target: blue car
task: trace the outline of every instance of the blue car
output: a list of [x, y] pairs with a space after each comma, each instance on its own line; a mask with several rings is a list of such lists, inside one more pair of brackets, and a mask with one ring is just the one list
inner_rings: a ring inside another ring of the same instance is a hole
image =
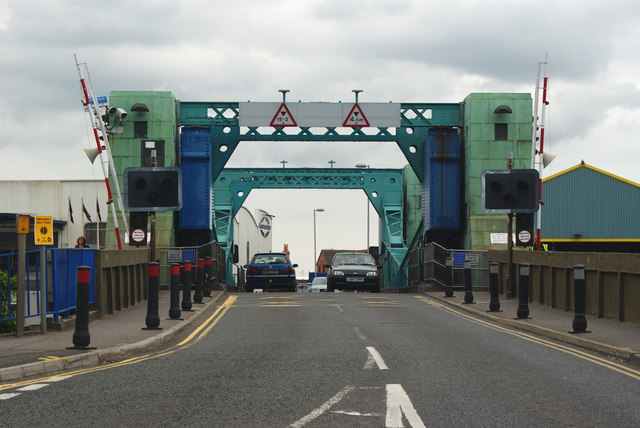
[[271, 291], [278, 290], [296, 292], [297, 288], [296, 274], [295, 269], [299, 266], [296, 264], [292, 264], [288, 256], [284, 253], [257, 253], [252, 258], [250, 264], [244, 266], [246, 273], [246, 281], [245, 290], [252, 293], [254, 289], [261, 289], [264, 291]]

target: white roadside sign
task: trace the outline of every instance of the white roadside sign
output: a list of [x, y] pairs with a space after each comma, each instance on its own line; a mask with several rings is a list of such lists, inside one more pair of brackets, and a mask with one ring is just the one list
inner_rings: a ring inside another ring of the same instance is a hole
[[[297, 127], [327, 127], [362, 126], [362, 124], [349, 125], [348, 119], [353, 116], [355, 103], [318, 103], [286, 102], [286, 109], [288, 114], [292, 119], [282, 126], [288, 126], [295, 120]], [[239, 127], [266, 127], [271, 126], [277, 113], [282, 111], [283, 102], [240, 102], [239, 107]], [[400, 127], [401, 120], [400, 113], [401, 104], [397, 103], [358, 103], [355, 109], [365, 116], [369, 127]]]

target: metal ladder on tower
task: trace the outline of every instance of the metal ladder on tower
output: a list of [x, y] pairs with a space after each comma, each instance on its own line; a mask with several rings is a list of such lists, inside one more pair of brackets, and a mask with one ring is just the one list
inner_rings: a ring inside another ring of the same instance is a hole
[[114, 202], [112, 188], [109, 179], [109, 167], [114, 178], [116, 202], [123, 221], [125, 235], [129, 229], [120, 189], [108, 139], [108, 134], [106, 126], [98, 107], [98, 100], [93, 89], [89, 75], [88, 68], [86, 63], [79, 63], [76, 55], [74, 54], [75, 61], [79, 76], [84, 99], [82, 102], [86, 112], [88, 113], [92, 124], [94, 137], [104, 176], [108, 199], [106, 203], [110, 206], [111, 215], [113, 219], [118, 248], [122, 250], [122, 238], [120, 234], [118, 219]]

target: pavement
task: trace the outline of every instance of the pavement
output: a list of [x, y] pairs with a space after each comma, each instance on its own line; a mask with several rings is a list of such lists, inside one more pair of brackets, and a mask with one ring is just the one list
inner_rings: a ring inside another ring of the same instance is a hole
[[[203, 320], [209, 309], [217, 305], [225, 295], [225, 291], [212, 291], [212, 297], [205, 297], [202, 304], [193, 304], [193, 312], [181, 311], [182, 320], [173, 320], [168, 317], [169, 301], [169, 291], [161, 289], [159, 297], [160, 330], [143, 330], [148, 305], [144, 302], [89, 323], [90, 346], [97, 349], [87, 350], [65, 349], [73, 346], [74, 323], [68, 322], [68, 328], [61, 331], [50, 330], [44, 334], [37, 332], [18, 337], [14, 335], [0, 335], [0, 384], [34, 376], [52, 375], [64, 370], [90, 367], [121, 359], [129, 355], [150, 350], [167, 342], [199, 321]], [[640, 367], [640, 324], [587, 316], [587, 329], [590, 333], [571, 334], [574, 313], [547, 307], [533, 303], [529, 303], [529, 318], [516, 320], [518, 301], [500, 296], [500, 312], [488, 312], [490, 299], [489, 292], [473, 292], [473, 304], [464, 304], [464, 291], [456, 290], [454, 297], [444, 298], [444, 291], [423, 293], [440, 303], [491, 321], [579, 347], [630, 363]]]
[[505, 299], [505, 295], [500, 296], [500, 312], [489, 312], [490, 292], [473, 292], [473, 304], [464, 304], [465, 291], [461, 290], [456, 290], [453, 297], [445, 297], [442, 291], [424, 293], [439, 302], [488, 320], [520, 330], [572, 345], [632, 364], [640, 367], [640, 324], [596, 317], [586, 314], [586, 329], [589, 333], [572, 333], [573, 329], [574, 312], [541, 305], [537, 303], [528, 303], [529, 315], [527, 319], [516, 319], [519, 305], [517, 298]]
[[75, 320], [71, 319], [61, 325], [64, 330], [58, 331], [51, 328], [44, 335], [38, 332], [29, 332], [20, 337], [10, 334], [0, 335], [0, 383], [8, 382], [30, 377], [51, 375], [64, 370], [84, 368], [119, 360], [130, 355], [150, 350], [167, 342], [199, 321], [203, 320], [209, 309], [217, 304], [225, 295], [224, 291], [212, 290], [211, 297], [203, 297], [203, 303], [192, 303], [192, 312], [181, 311], [181, 320], [169, 319], [170, 295], [169, 290], [160, 290], [158, 304], [161, 330], [143, 330], [146, 325], [147, 305], [146, 301], [89, 322], [90, 347], [96, 348], [88, 350], [66, 349], [74, 346], [73, 337], [75, 330]]

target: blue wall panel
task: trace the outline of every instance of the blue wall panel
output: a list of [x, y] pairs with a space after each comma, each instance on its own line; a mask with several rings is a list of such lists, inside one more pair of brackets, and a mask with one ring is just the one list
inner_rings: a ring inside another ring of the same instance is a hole
[[459, 230], [461, 226], [461, 220], [460, 216], [462, 200], [461, 185], [461, 137], [457, 128], [431, 128], [427, 143], [427, 154], [425, 158], [425, 179], [423, 185], [423, 222], [426, 230], [440, 229]]
[[183, 206], [180, 212], [179, 223], [181, 229], [212, 229], [211, 204], [212, 195], [211, 164], [211, 136], [209, 128], [183, 128], [180, 135], [180, 166], [182, 171], [183, 189], [182, 187]]

